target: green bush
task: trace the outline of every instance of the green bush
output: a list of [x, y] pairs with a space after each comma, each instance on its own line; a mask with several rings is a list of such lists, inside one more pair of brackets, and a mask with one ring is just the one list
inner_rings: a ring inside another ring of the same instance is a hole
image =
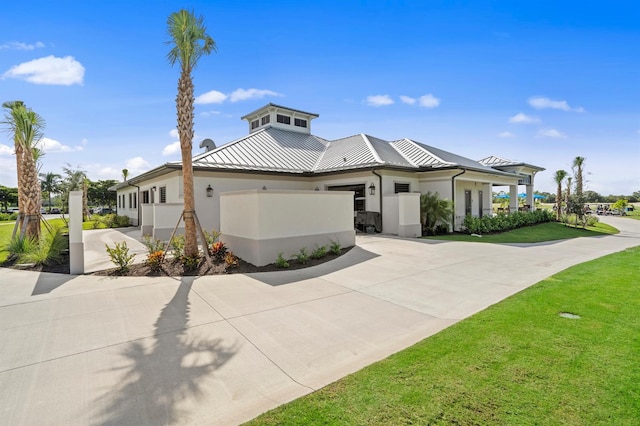
[[184, 235], [175, 235], [171, 241], [171, 246], [174, 258], [180, 258], [184, 255], [185, 239]]
[[112, 262], [118, 267], [118, 271], [122, 273], [129, 271], [129, 266], [133, 263], [135, 256], [134, 254], [129, 254], [129, 248], [127, 247], [126, 240], [121, 243], [116, 243], [114, 249], [105, 244], [106, 250], [109, 255]]
[[190, 272], [195, 271], [198, 267], [200, 263], [200, 256], [196, 255], [197, 256], [188, 256], [184, 255], [179, 258], [185, 272]]
[[147, 249], [149, 253], [164, 252], [166, 248], [166, 244], [163, 240], [156, 239], [148, 235], [144, 235], [142, 239], [142, 243], [144, 244]]
[[319, 259], [323, 257], [327, 254], [327, 246], [319, 246], [321, 247], [317, 247], [311, 254], [311, 258], [315, 259]]
[[17, 213], [0, 213], [0, 221], [14, 221], [17, 219], [18, 215]]
[[337, 241], [332, 241], [331, 245], [330, 246], [330, 250], [333, 254], [338, 255], [340, 255], [341, 251], [341, 244]]
[[509, 214], [500, 214], [493, 216], [487, 216], [479, 217], [467, 215], [463, 222], [463, 231], [470, 234], [484, 234], [496, 232], [501, 232], [526, 226], [530, 226], [539, 223], [549, 222], [553, 219], [553, 215], [550, 211], [541, 209], [530, 212], [513, 212]]
[[293, 256], [299, 263], [304, 264], [308, 262], [309, 260], [309, 255], [305, 246], [301, 248], [298, 254], [294, 254]]
[[285, 259], [284, 260], [283, 254], [284, 253], [280, 252], [275, 262], [277, 267], [282, 268], [289, 268], [290, 266], [289, 262]]
[[34, 263], [38, 265], [49, 265], [60, 264], [64, 258], [63, 254], [68, 248], [68, 239], [63, 235], [61, 225], [47, 230], [43, 233], [38, 243], [34, 244], [33, 248], [19, 256], [19, 262], [24, 263]]
[[10, 242], [7, 247], [7, 250], [11, 259], [18, 259], [26, 253], [32, 252], [36, 250], [38, 245], [38, 241], [34, 239], [23, 237], [16, 235]]
[[213, 230], [210, 232], [203, 230], [207, 246], [211, 246], [217, 242], [221, 234], [221, 233], [215, 230]]
[[126, 227], [130, 226], [130, 218], [127, 216], [116, 216], [115, 221], [114, 220], [116, 227]]
[[164, 252], [161, 250], [157, 251], [149, 252], [145, 263], [149, 267], [152, 272], [157, 272], [161, 270], [161, 266], [164, 259]]
[[237, 267], [239, 264], [239, 258], [232, 253], [234, 252], [228, 251], [225, 255], [224, 261], [227, 269]]
[[102, 219], [103, 222], [107, 228], [112, 228], [116, 227], [117, 223], [117, 216], [115, 213], [111, 213], [103, 216]]

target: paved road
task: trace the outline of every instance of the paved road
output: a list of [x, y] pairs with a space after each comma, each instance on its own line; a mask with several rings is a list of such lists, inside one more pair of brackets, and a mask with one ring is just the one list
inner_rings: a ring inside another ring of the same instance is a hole
[[114, 278], [90, 276], [65, 276], [6, 270], [0, 272], [0, 425], [81, 425], [236, 424], [312, 391], [437, 332], [569, 266], [640, 244], [640, 221], [618, 218], [605, 219], [623, 231], [619, 235], [530, 245], [500, 245], [412, 240], [366, 235], [357, 238], [357, 247], [338, 260], [302, 271], [192, 278]]

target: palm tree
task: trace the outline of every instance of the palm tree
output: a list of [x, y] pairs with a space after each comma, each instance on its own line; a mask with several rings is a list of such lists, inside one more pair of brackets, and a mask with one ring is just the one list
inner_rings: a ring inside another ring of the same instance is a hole
[[444, 199], [440, 199], [439, 194], [428, 192], [420, 196], [420, 202], [421, 220], [424, 230], [431, 234], [435, 234], [435, 228], [438, 223], [449, 224], [453, 214], [453, 210], [449, 201]]
[[129, 174], [128, 168], [127, 170], [126, 168], [122, 170], [123, 181], [126, 182]]
[[72, 191], [83, 191], [83, 220], [89, 216], [88, 205], [87, 184], [87, 180], [86, 172], [79, 168], [74, 170], [71, 165], [67, 163], [67, 167], [63, 167], [63, 170], [66, 176], [64, 184], [65, 194], [65, 198], [63, 201], [63, 205], [67, 205], [69, 198], [69, 193]]
[[49, 208], [49, 214], [51, 211], [51, 193], [57, 193], [60, 189], [61, 179], [62, 179], [61, 175], [51, 172], [45, 173], [40, 173], [41, 181], [41, 189], [48, 194]]
[[168, 54], [168, 59], [171, 65], [180, 64], [181, 72], [178, 84], [178, 93], [176, 98], [178, 130], [180, 142], [182, 162], [184, 205], [183, 217], [185, 224], [185, 255], [191, 257], [197, 256], [198, 252], [195, 223], [193, 214], [195, 207], [193, 184], [192, 150], [194, 107], [194, 87], [191, 73], [202, 56], [207, 55], [216, 50], [216, 42], [207, 34], [202, 17], [197, 18], [194, 13], [185, 10], [181, 10], [170, 15], [167, 22], [170, 39], [167, 43], [173, 46]]
[[[45, 123], [42, 117], [30, 109], [21, 101], [4, 102], [3, 107], [6, 111], [4, 124], [8, 125], [10, 133], [13, 137], [17, 168], [19, 219], [28, 218], [26, 228], [20, 231], [28, 238], [39, 238], [40, 232], [40, 224], [39, 220], [41, 201], [41, 189], [38, 177], [38, 160], [42, 155], [42, 151], [36, 146], [42, 137]], [[19, 220], [21, 228], [23, 222]]]
[[557, 185], [556, 204], [556, 218], [559, 222], [561, 216], [562, 196], [562, 183], [567, 176], [568, 173], [564, 170], [557, 170], [554, 175], [554, 179]]
[[573, 169], [575, 177], [576, 183], [576, 196], [581, 197], [583, 193], [583, 168], [586, 158], [578, 156], [573, 159]]
[[571, 196], [571, 191], [572, 179], [573, 179], [570, 175], [569, 177], [568, 175], [567, 180], [566, 198], [565, 202], [568, 207]]

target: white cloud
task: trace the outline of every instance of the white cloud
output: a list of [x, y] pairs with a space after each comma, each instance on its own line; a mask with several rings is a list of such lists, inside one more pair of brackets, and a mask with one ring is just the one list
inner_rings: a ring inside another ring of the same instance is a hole
[[440, 99], [437, 98], [431, 94], [427, 94], [425, 95], [420, 97], [419, 100], [419, 105], [423, 107], [430, 108], [434, 108], [440, 105]]
[[181, 142], [177, 141], [165, 146], [162, 151], [162, 155], [164, 156], [168, 156], [176, 154], [181, 152], [180, 149], [180, 143]]
[[209, 116], [219, 115], [222, 113], [219, 111], [212, 110], [210, 111], [204, 111], [200, 113], [200, 116], [208, 117]]
[[221, 92], [214, 90], [205, 93], [195, 98], [194, 104], [219, 104], [224, 102], [228, 97], [227, 95]]
[[406, 96], [402, 95], [404, 96], [400, 96], [401, 101], [406, 104], [412, 105], [416, 103], [417, 100], [414, 98], [407, 96]]
[[230, 102], [235, 102], [252, 99], [258, 99], [262, 98], [266, 96], [284, 96], [281, 94], [270, 90], [262, 89], [254, 89], [256, 88], [245, 89], [239, 88], [232, 92], [229, 96]]
[[394, 104], [394, 102], [389, 95], [369, 95], [371, 96], [367, 96], [365, 103], [370, 106], [374, 106], [376, 107], [389, 105]]
[[0, 144], [0, 155], [13, 155], [14, 153], [14, 148], [11, 147], [3, 144]]
[[500, 132], [498, 136], [502, 138], [511, 138], [516, 136], [516, 135], [508, 131]]
[[0, 51], [5, 49], [10, 50], [25, 50], [29, 51], [37, 48], [41, 48], [45, 47], [44, 43], [38, 41], [33, 44], [29, 44], [22, 42], [11, 41], [13, 42], [8, 42], [0, 45]]
[[[148, 162], [139, 156], [126, 160], [124, 169], [125, 168], [129, 170], [129, 175], [134, 176], [142, 173], [151, 168]], [[120, 173], [121, 175], [121, 170]]]
[[523, 113], [519, 113], [509, 118], [509, 122], [512, 123], [523, 123], [528, 124], [535, 123], [539, 123], [540, 121], [541, 120], [536, 117], [526, 115]]
[[69, 56], [62, 58], [51, 56], [45, 57], [22, 63], [11, 68], [2, 75], [2, 78], [18, 78], [34, 84], [57, 85], [64, 85], [83, 84], [83, 80], [85, 69], [80, 62], [76, 61], [73, 57]]
[[540, 130], [538, 133], [539, 136], [543, 137], [558, 138], [563, 139], [567, 138], [567, 135], [555, 129], [548, 129], [544, 130]]
[[177, 129], [173, 129], [169, 131], [169, 136], [175, 139], [180, 137]]
[[77, 151], [82, 151], [85, 147], [81, 145], [74, 147], [64, 145], [58, 141], [47, 137], [43, 137], [38, 143], [39, 147], [46, 153], [70, 152]]
[[529, 105], [537, 109], [546, 109], [546, 108], [563, 110], [564, 111], [583, 112], [585, 111], [583, 107], [579, 107], [575, 108], [570, 107], [567, 102], [563, 100], [559, 101], [552, 100], [548, 98], [542, 97], [533, 97], [528, 100]]

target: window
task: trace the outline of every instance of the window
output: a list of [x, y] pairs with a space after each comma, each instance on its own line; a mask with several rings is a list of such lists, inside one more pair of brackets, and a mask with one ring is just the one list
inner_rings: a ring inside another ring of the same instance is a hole
[[133, 194], [131, 193], [127, 194], [129, 195], [129, 207], [127, 208], [131, 209], [133, 207], [132, 198]]
[[146, 190], [142, 192], [142, 203], [145, 204], [149, 204], [150, 201], [149, 192], [150, 191]]
[[349, 185], [331, 186], [327, 187], [327, 191], [354, 191], [354, 211], [366, 211], [366, 207], [365, 184], [359, 184], [357, 185]]
[[294, 125], [298, 127], [302, 127], [306, 128], [307, 126], [307, 120], [295, 118], [294, 121]]
[[162, 203], [166, 203], [166, 186], [163, 186], [159, 188], [160, 194], [160, 198], [159, 202]]
[[289, 125], [291, 124], [291, 117], [279, 114], [277, 114], [277, 122]]
[[133, 193], [133, 208], [137, 208], [137, 193]]
[[259, 120], [255, 120], [251, 121], [251, 130], [255, 129], [259, 127]]
[[264, 125], [270, 123], [270, 115], [266, 115], [261, 118], [261, 125]]
[[408, 183], [394, 183], [394, 192], [397, 193], [406, 193], [410, 192], [410, 184]]

